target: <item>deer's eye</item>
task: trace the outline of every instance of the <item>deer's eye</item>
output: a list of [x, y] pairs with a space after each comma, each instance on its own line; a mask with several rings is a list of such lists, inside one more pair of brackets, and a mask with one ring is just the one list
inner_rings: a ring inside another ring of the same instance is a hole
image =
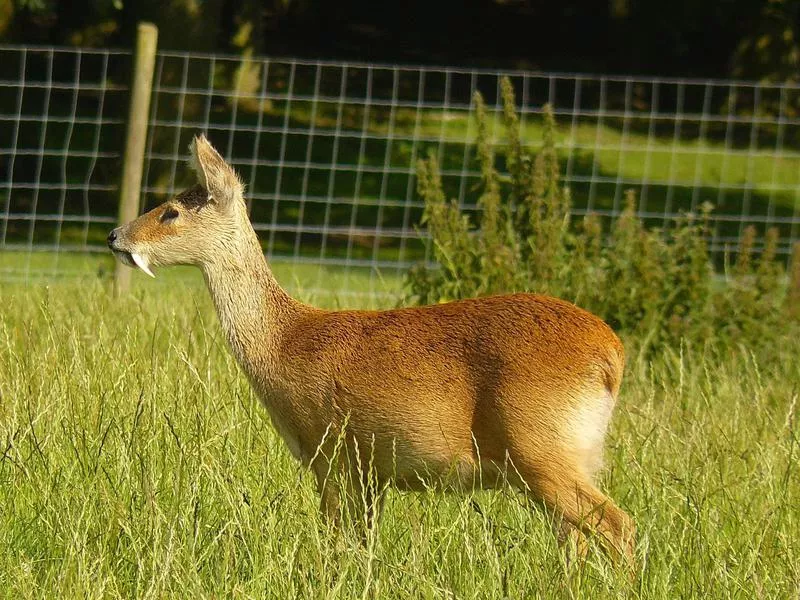
[[161, 215], [160, 220], [163, 223], [167, 223], [175, 220], [179, 215], [178, 209], [173, 208], [169, 208]]

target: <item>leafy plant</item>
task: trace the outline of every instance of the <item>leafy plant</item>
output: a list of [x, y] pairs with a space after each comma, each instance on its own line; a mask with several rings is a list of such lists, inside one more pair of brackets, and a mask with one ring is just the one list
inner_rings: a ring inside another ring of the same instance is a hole
[[664, 229], [647, 229], [638, 214], [634, 190], [626, 191], [624, 211], [612, 222], [590, 213], [579, 221], [572, 221], [569, 189], [561, 184], [556, 143], [556, 125], [551, 107], [545, 105], [542, 111], [542, 146], [534, 157], [522, 143], [513, 89], [509, 79], [502, 80], [505, 142], [502, 146], [506, 174], [498, 171], [498, 157], [488, 132], [487, 108], [479, 92], [474, 98], [477, 125], [476, 152], [481, 171], [480, 212], [475, 222], [446, 196], [435, 155], [418, 162], [418, 190], [426, 204], [422, 224], [427, 227], [428, 251], [435, 265], [420, 264], [411, 269], [406, 280], [407, 300], [430, 303], [511, 291], [530, 291], [555, 295], [577, 303], [603, 317], [614, 327], [635, 337], [643, 351], [671, 342], [701, 343], [715, 332], [742, 343], [758, 344], [766, 327], [776, 327], [788, 314], [797, 316], [800, 299], [800, 251], [796, 246], [788, 295], [783, 268], [777, 259], [778, 233], [774, 228], [766, 232], [764, 249], [756, 255], [756, 228], [745, 228], [734, 266], [721, 275], [715, 273], [708, 248], [711, 231], [712, 205], [704, 203], [699, 214], [687, 214]]

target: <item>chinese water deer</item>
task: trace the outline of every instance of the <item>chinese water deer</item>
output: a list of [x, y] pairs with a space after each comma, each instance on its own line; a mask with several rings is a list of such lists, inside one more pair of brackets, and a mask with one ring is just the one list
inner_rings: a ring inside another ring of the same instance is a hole
[[[203, 136], [193, 139], [191, 150], [198, 183], [133, 221], [112, 231], [107, 241], [117, 258], [152, 275], [151, 267], [179, 264], [195, 265], [201, 268], [230, 347], [294, 456], [315, 471], [324, 516], [336, 520], [344, 507], [368, 524], [386, 483], [404, 489], [493, 487], [507, 481], [553, 512], [562, 534], [585, 549], [585, 535], [595, 535], [612, 555], [632, 558], [634, 526], [629, 516], [595, 486], [606, 433], [620, 385], [625, 355], [619, 339], [601, 319], [563, 300], [530, 294], [495, 296], [421, 307], [381, 311], [321, 310], [294, 300], [276, 283], [249, 220], [240, 179]], [[366, 485], [368, 469], [377, 485]]]

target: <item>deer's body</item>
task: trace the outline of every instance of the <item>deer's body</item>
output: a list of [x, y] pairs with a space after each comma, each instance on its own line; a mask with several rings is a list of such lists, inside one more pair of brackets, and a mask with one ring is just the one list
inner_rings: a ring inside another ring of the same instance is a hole
[[[377, 479], [408, 490], [441, 486], [465, 488], [492, 487], [506, 480], [556, 511], [573, 537], [596, 532], [611, 549], [631, 555], [633, 527], [629, 517], [595, 487], [594, 477], [601, 464], [605, 434], [619, 389], [624, 362], [622, 343], [603, 321], [565, 301], [543, 296], [519, 294], [384, 311], [323, 311], [292, 300], [278, 285], [270, 271], [241, 202], [241, 187], [232, 171], [202, 137], [193, 145], [201, 188], [157, 208], [111, 234], [109, 244], [124, 261], [139, 264], [195, 263], [202, 269], [231, 349], [269, 412], [275, 426], [294, 456], [316, 472], [324, 513], [334, 519], [345, 496], [374, 494], [377, 488], [364, 485], [363, 467]], [[165, 219], [178, 209], [187, 211], [185, 228], [204, 218], [220, 229], [200, 248], [188, 244], [177, 217]], [[331, 483], [331, 473], [348, 472], [338, 483]], [[341, 444], [346, 460], [337, 459], [336, 444]], [[196, 198], [206, 192], [210, 209]]]
[[[364, 446], [374, 443], [378, 471], [389, 477], [395, 469], [398, 480], [415, 483], [424, 468], [440, 475], [457, 466], [456, 474], [507, 461], [506, 452], [554, 457], [560, 453], [574, 454], [573, 463], [592, 476], [601, 448], [590, 414], [605, 415], [599, 426], [604, 432], [622, 366], [622, 356], [612, 334], [589, 315], [565, 303], [542, 297], [520, 294], [451, 303], [429, 307], [378, 312], [300, 310], [282, 331], [277, 350], [285, 358], [269, 376], [263, 368], [248, 369], [248, 374], [294, 447], [299, 460], [310, 460], [330, 423], [338, 429], [349, 415], [349, 431]], [[564, 349], [561, 362], [551, 359], [554, 348]]]

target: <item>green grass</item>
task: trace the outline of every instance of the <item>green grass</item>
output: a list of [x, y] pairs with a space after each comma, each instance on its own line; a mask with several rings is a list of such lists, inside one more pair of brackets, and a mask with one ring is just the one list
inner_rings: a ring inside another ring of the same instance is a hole
[[379, 530], [365, 548], [349, 537], [333, 538], [319, 520], [312, 477], [293, 461], [225, 346], [208, 297], [197, 278], [175, 276], [170, 286], [138, 279], [132, 295], [115, 301], [102, 281], [0, 287], [0, 588], [8, 598], [173, 598], [180, 597], [291, 598], [499, 598], [503, 597], [580, 598], [796, 598], [800, 587], [800, 481], [797, 464], [799, 371], [797, 341], [778, 343], [769, 357], [753, 357], [745, 347], [716, 352], [664, 348], [650, 364], [631, 361], [610, 433], [603, 487], [637, 520], [641, 575], [630, 583], [595, 553], [584, 570], [567, 578], [545, 517], [510, 491], [461, 496], [390, 492]]
[[[326, 304], [333, 308], [345, 306], [354, 296], [367, 308], [380, 308], [392, 306], [402, 287], [402, 272], [395, 269], [377, 269], [368, 267], [323, 265], [282, 259], [271, 261], [271, 267], [280, 284], [306, 302]], [[110, 252], [86, 254], [82, 253], [70, 253], [1, 251], [0, 256], [0, 283], [22, 289], [30, 282], [49, 283], [57, 278], [91, 280], [95, 279], [108, 280], [114, 271], [115, 264]], [[191, 267], [176, 267], [168, 269], [153, 268], [157, 275], [155, 279], [150, 278], [137, 269], [133, 273], [133, 280], [137, 288], [147, 293], [182, 284], [202, 286], [202, 277], [199, 270]]]

